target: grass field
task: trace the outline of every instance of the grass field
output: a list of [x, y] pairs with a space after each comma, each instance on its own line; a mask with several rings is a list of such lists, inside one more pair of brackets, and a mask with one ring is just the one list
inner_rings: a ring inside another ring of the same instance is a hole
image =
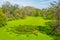
[[[36, 36], [33, 34], [26, 34], [22, 35], [24, 34], [17, 35], [13, 33], [9, 32], [7, 32], [7, 28], [8, 28], [20, 25], [32, 25], [41, 26], [45, 26], [45, 22], [51, 21], [49, 20], [45, 20], [40, 17], [26, 17], [25, 19], [21, 19], [17, 20], [8, 21], [6, 26], [1, 28], [0, 29], [0, 40], [53, 40], [53, 38], [45, 34], [43, 34], [39, 32], [38, 33], [37, 32], [38, 36]], [[27, 36], [28, 35], [30, 36]]]

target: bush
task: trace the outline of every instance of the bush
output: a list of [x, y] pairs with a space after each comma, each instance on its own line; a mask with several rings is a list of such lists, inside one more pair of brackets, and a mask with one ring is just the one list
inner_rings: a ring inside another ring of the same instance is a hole
[[55, 35], [54, 40], [60, 40], [60, 37], [56, 36]]
[[37, 26], [27, 25], [18, 25], [20, 26], [11, 27], [11, 29], [10, 29], [13, 33], [20, 34], [24, 34], [28, 33], [28, 34], [32, 33], [37, 30]]
[[38, 26], [40, 32], [45, 33], [43, 34], [48, 34], [49, 35], [51, 31], [51, 28], [48, 26]]
[[0, 12], [0, 27], [4, 26], [6, 24], [7, 18], [6, 20], [6, 16], [2, 11], [1, 9]]

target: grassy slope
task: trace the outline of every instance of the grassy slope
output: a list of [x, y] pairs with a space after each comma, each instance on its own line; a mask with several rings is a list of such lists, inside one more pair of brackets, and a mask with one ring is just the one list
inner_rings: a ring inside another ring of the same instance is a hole
[[[38, 36], [36, 36], [32, 34], [26, 34], [24, 35], [22, 34], [18, 36], [16, 36], [16, 34], [10, 32], [6, 32], [7, 30], [7, 28], [17, 26], [20, 24], [23, 25], [34, 25], [38, 26], [38, 25], [42, 26], [46, 24], [44, 23], [48, 20], [43, 20], [42, 18], [38, 17], [28, 17], [25, 19], [15, 20], [7, 22], [7, 24], [4, 28], [0, 28], [0, 40], [53, 40], [53, 38], [52, 38], [47, 35], [43, 34], [39, 32], [38, 31]], [[29, 35], [29, 37], [25, 36], [28, 35]]]
[[27, 17], [24, 19], [22, 19], [11, 21], [8, 22], [8, 26], [11, 25], [15, 25], [16, 26], [20, 24], [23, 25], [34, 25], [38, 26], [42, 25], [40, 26], [45, 26], [45, 22], [51, 21], [49, 20], [45, 20], [40, 17]]

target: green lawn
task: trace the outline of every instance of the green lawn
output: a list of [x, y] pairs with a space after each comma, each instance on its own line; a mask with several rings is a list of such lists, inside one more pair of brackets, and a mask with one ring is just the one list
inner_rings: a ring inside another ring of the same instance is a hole
[[45, 20], [41, 17], [28, 17], [30, 16], [26, 17], [25, 19], [22, 19], [10, 21], [7, 23], [9, 27], [10, 26], [15, 26], [13, 25], [18, 26], [19, 24], [22, 25], [32, 25], [41, 26], [39, 25], [44, 26], [45, 26], [45, 22], [51, 21], [49, 20]]
[[[9, 32], [7, 32], [7, 28], [8, 28], [20, 25], [32, 25], [41, 26], [45, 26], [45, 22], [48, 22], [50, 20], [45, 20], [40, 17], [27, 17], [24, 19], [15, 20], [11, 21], [8, 21], [6, 26], [2, 28], [0, 28], [0, 40], [53, 40], [53, 38], [48, 36], [48, 35], [40, 33], [41, 32], [36, 33], [39, 35], [37, 36], [35, 36], [34, 34], [26, 34], [22, 35], [24, 34], [17, 35], [13, 33]], [[28, 35], [28, 37], [26, 36]]]

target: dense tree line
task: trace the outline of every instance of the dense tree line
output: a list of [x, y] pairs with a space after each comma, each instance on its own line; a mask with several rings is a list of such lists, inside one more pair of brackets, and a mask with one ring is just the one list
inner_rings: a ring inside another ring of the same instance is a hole
[[[9, 2], [8, 1], [1, 6], [3, 7], [0, 7], [1, 12], [0, 13], [2, 15], [3, 15], [5, 16], [1, 16], [1, 21], [3, 18], [3, 21], [0, 23], [4, 22], [4, 21], [3, 17], [7, 20], [12, 20], [19, 19], [23, 19], [27, 16], [36, 16], [34, 17], [39, 16], [40, 16], [40, 11], [42, 10], [32, 7], [29, 6], [25, 7], [18, 7], [20, 6], [16, 4], [14, 5], [13, 5]], [[5, 22], [6, 22], [6, 21], [5, 20]]]
[[27, 16], [41, 16], [39, 15], [40, 13], [40, 9], [35, 8], [27, 6], [28, 7], [24, 7], [20, 8], [17, 4], [14, 5], [10, 4], [8, 1], [2, 5], [2, 9], [3, 13], [5, 13], [8, 20], [13, 19], [25, 18]]

